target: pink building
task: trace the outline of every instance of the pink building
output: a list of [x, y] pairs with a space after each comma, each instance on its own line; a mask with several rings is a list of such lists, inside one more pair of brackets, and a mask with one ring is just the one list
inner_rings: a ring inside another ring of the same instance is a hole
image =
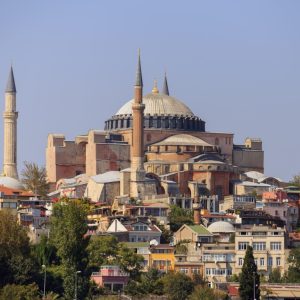
[[93, 272], [91, 278], [91, 280], [95, 282], [98, 286], [104, 287], [112, 291], [118, 292], [119, 291], [123, 290], [126, 285], [128, 282], [129, 278], [129, 274], [126, 273], [121, 270], [119, 266], [111, 265], [102, 265], [99, 272]]

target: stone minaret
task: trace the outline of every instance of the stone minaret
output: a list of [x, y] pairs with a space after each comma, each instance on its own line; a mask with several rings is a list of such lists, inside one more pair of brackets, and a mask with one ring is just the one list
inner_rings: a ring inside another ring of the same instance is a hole
[[139, 52], [138, 58], [138, 62], [136, 74], [136, 80], [134, 90], [134, 102], [132, 105], [132, 111], [133, 123], [132, 136], [131, 159], [131, 176], [130, 197], [139, 197], [143, 195], [144, 189], [145, 176], [144, 163], [144, 122], [143, 124], [144, 110], [145, 106], [142, 102], [143, 90], [143, 84], [141, 68], [140, 54]]
[[18, 113], [16, 110], [16, 88], [15, 84], [13, 71], [12, 67], [11, 67], [6, 89], [5, 92], [5, 110], [3, 114], [4, 124], [4, 151], [3, 172], [5, 176], [8, 176], [13, 178], [18, 179], [17, 164], [17, 123]]

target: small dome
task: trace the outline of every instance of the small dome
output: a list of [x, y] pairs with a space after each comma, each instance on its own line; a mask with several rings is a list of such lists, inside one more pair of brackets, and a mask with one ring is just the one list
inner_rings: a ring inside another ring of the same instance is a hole
[[24, 190], [24, 186], [18, 180], [11, 177], [5, 176], [1, 176], [0, 179], [0, 185], [2, 185], [9, 188], [13, 189]]
[[207, 229], [212, 233], [230, 233], [235, 232], [234, 226], [231, 223], [223, 221], [218, 221], [216, 222], [215, 222], [210, 225], [209, 225]]
[[[143, 97], [143, 103], [145, 104], [145, 108], [144, 113], [145, 115], [149, 114], [153, 116], [154, 115], [180, 115], [192, 117], [194, 116], [193, 112], [183, 103], [175, 98], [170, 96], [158, 93], [150, 93]], [[115, 114], [116, 116], [121, 115], [132, 115], [132, 105], [135, 99], [132, 99], [121, 107], [117, 113]]]

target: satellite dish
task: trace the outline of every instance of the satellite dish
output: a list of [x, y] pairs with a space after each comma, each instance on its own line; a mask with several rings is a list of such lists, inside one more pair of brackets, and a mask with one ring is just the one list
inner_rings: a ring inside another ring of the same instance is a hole
[[154, 240], [151, 240], [149, 244], [150, 244], [151, 247], [153, 244], [153, 246], [157, 246], [159, 244], [157, 240], [156, 239], [152, 239]]

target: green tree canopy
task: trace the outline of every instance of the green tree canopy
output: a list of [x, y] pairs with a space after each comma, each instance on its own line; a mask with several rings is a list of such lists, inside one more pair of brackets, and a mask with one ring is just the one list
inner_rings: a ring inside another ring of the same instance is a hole
[[300, 173], [298, 174], [293, 176], [292, 181], [291, 179], [290, 184], [294, 185], [295, 186], [300, 187]]
[[8, 211], [0, 211], [0, 287], [9, 283], [24, 284], [29, 283], [36, 274], [36, 265], [31, 255], [30, 248], [29, 239], [25, 230], [22, 226], [18, 224], [16, 217]]
[[290, 283], [300, 283], [300, 248], [295, 248], [290, 251], [288, 259], [289, 267], [286, 276], [286, 281]]
[[54, 246], [50, 243], [48, 238], [46, 235], [42, 235], [39, 243], [32, 246], [33, 253], [35, 257], [39, 264], [40, 265], [44, 265], [48, 266], [57, 259], [56, 254], [56, 250]]
[[206, 285], [200, 285], [202, 286], [197, 286], [194, 291], [188, 299], [191, 300], [200, 300], [198, 299], [205, 300], [216, 300], [216, 299], [220, 300], [227, 299], [227, 295], [225, 292], [218, 290], [210, 288]]
[[247, 249], [245, 256], [241, 274], [240, 277], [240, 286], [239, 290], [240, 296], [242, 300], [253, 300], [254, 290], [255, 287], [255, 298], [256, 300], [260, 299], [260, 280], [259, 276], [257, 272], [257, 266], [256, 266], [253, 254], [253, 248], [250, 246], [248, 246]]
[[92, 237], [87, 248], [89, 256], [89, 265], [92, 270], [98, 270], [102, 264], [110, 264], [119, 265], [122, 270], [130, 274], [130, 277], [133, 279], [138, 277], [143, 266], [144, 259], [143, 256], [137, 254], [132, 250], [127, 247], [124, 243], [118, 243], [117, 239], [113, 236], [96, 236]]
[[184, 209], [175, 205], [174, 205], [172, 206], [171, 207], [171, 211], [169, 215], [170, 223], [170, 228], [172, 232], [176, 232], [183, 224], [193, 224], [193, 214], [192, 210], [188, 209]]
[[194, 288], [194, 284], [191, 278], [184, 274], [179, 272], [173, 273], [175, 272], [170, 272], [165, 275], [162, 279], [163, 284], [164, 288], [164, 292], [168, 297], [168, 299], [173, 300], [185, 300], [189, 297], [188, 296], [192, 294]]
[[282, 281], [281, 272], [279, 267], [272, 269], [271, 273], [270, 271], [268, 282], [271, 283], [281, 283]]
[[46, 196], [48, 192], [49, 188], [49, 186], [47, 182], [47, 176], [45, 167], [39, 167], [36, 163], [24, 161], [24, 168], [21, 173], [22, 183], [25, 185], [26, 189], [32, 191], [35, 195]]
[[[51, 243], [57, 248], [57, 254], [61, 260], [61, 264], [63, 268], [63, 277], [64, 295], [66, 299], [70, 299], [74, 298], [75, 280], [77, 276], [78, 288], [78, 298], [83, 298], [87, 295], [89, 280], [88, 281], [89, 275], [87, 272], [88, 257], [87, 250], [89, 239], [86, 235], [88, 229], [87, 220], [87, 213], [86, 204], [79, 200], [69, 200], [63, 199], [65, 200], [54, 205], [51, 221], [51, 228], [50, 235]], [[76, 274], [78, 270], [81, 274]]]
[[107, 236], [92, 236], [89, 242], [87, 249], [89, 257], [89, 265], [94, 271], [99, 270], [100, 266], [104, 264], [108, 264], [113, 260], [115, 260], [118, 250], [118, 245], [117, 247], [118, 242], [116, 237], [114, 236], [109, 235]]
[[10, 299], [17, 300], [38, 300], [40, 299], [38, 286], [36, 284], [22, 285], [11, 284], [4, 286], [0, 291], [0, 300], [6, 300]]

